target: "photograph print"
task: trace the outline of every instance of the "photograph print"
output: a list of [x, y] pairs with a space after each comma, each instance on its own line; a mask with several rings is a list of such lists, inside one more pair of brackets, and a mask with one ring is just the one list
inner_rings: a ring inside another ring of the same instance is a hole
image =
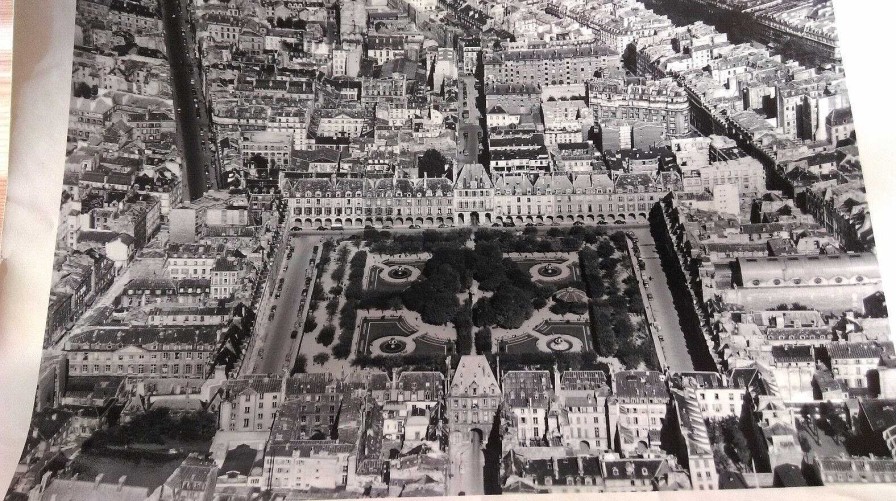
[[663, 491], [896, 483], [896, 362], [832, 0], [77, 0], [63, 184], [59, 189], [58, 224], [43, 348], [30, 428], [6, 501], [153, 500], [229, 501]]

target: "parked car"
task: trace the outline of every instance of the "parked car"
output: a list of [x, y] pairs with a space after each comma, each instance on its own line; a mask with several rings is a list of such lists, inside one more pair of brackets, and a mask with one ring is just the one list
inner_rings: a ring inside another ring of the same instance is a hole
[[304, 288], [301, 293], [302, 298], [303, 297], [306, 297], [308, 293], [308, 288]]
[[647, 294], [647, 299], [649, 300], [653, 300], [653, 295], [650, 293]]
[[447, 225], [443, 223], [444, 224], [440, 224], [439, 223], [438, 228], [446, 228], [449, 226]]
[[326, 229], [326, 227], [322, 226], [320, 226], [316, 229], [319, 231], [325, 231]]
[[274, 313], [272, 310], [269, 315], [268, 320], [271, 321], [274, 319]]
[[275, 298], [279, 299], [281, 296], [281, 291], [277, 290], [279, 291], [277, 293], [276, 291]]
[[577, 226], [584, 226], [584, 222], [580, 221], [577, 221], [572, 225]]
[[306, 277], [305, 280], [305, 286], [307, 287], [311, 282], [311, 277]]
[[298, 335], [298, 331], [297, 330], [293, 330], [290, 335], [291, 339], [296, 339]]
[[413, 224], [409, 226], [409, 229], [420, 229], [421, 227], [422, 226], [415, 224]]

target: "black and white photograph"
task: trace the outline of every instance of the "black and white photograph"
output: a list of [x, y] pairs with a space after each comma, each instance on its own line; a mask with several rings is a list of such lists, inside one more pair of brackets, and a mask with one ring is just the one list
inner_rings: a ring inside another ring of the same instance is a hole
[[29, 412], [30, 422], [5, 501], [248, 501], [675, 491], [896, 484], [896, 356], [862, 163], [847, 76], [832, 0], [70, 0], [75, 25], [48, 36], [64, 38], [68, 94], [45, 120], [67, 121], [60, 178], [30, 189], [52, 194], [52, 276], [39, 309], [41, 362], [27, 400], [6, 403]]

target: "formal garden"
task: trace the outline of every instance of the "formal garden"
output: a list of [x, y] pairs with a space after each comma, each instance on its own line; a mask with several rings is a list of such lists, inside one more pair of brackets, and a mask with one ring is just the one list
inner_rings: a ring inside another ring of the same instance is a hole
[[496, 229], [429, 231], [391, 235], [388, 231], [367, 230], [360, 239], [337, 246], [331, 273], [335, 285], [321, 297], [327, 319], [316, 331], [316, 341], [331, 351], [314, 357], [346, 361], [358, 366], [443, 368], [449, 355], [455, 362], [461, 354], [478, 353], [500, 358], [503, 368], [559, 365], [563, 368], [630, 367], [654, 366], [653, 348], [641, 325], [640, 314], [644, 309], [626, 253], [626, 236], [620, 232], [608, 234], [598, 226], [515, 231]]

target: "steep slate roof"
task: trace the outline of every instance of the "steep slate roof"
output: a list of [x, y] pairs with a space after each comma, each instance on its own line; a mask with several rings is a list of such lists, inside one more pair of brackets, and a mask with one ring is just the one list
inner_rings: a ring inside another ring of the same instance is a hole
[[504, 400], [513, 408], [547, 408], [550, 401], [550, 396], [552, 392], [551, 376], [549, 371], [543, 370], [539, 371], [510, 371], [503, 375], [502, 380]]
[[471, 388], [483, 389], [476, 394], [481, 395], [486, 394], [487, 388], [491, 394], [500, 394], [500, 389], [498, 383], [489, 365], [486, 357], [482, 355], [463, 355], [460, 360], [451, 382], [450, 393], [453, 395], [469, 395]]

